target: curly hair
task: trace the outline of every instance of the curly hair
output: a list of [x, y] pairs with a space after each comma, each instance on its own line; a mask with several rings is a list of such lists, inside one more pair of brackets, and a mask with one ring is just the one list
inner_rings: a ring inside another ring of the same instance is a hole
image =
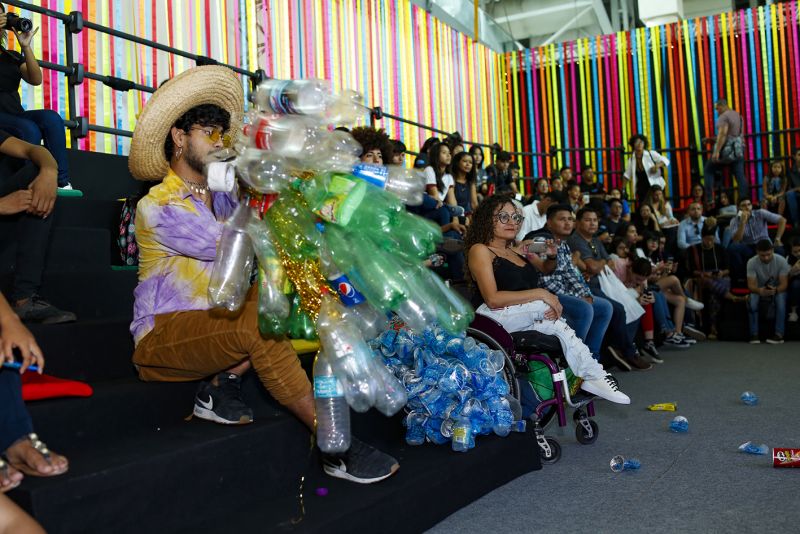
[[[203, 104], [191, 108], [177, 119], [173, 126], [186, 132], [194, 125], [198, 125], [204, 127], [220, 127], [224, 132], [230, 129], [230, 113], [220, 107], [213, 104]], [[169, 161], [172, 157], [174, 150], [174, 143], [171, 134], [168, 134], [164, 143], [164, 150], [165, 158]]]
[[349, 132], [362, 147], [362, 151], [359, 157], [368, 152], [376, 149], [380, 150], [384, 164], [391, 162], [393, 151], [391, 140], [384, 129], [377, 129], [370, 127], [363, 126], [354, 128]]
[[478, 208], [473, 212], [471, 224], [467, 227], [467, 231], [464, 239], [465, 257], [465, 276], [468, 282], [472, 283], [473, 279], [469, 267], [469, 251], [471, 247], [477, 244], [481, 244], [488, 245], [494, 237], [494, 217], [497, 209], [507, 204], [512, 204], [515, 210], [519, 209], [514, 203], [512, 195], [492, 195], [479, 204]]

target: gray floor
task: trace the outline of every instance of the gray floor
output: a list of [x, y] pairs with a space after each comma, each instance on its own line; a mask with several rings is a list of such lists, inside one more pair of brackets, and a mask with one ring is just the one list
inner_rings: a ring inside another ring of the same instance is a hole
[[[555, 421], [547, 431], [561, 442], [564, 452], [559, 462], [511, 482], [456, 513], [429, 531], [434, 533], [585, 532], [800, 532], [800, 469], [774, 469], [770, 457], [741, 454], [737, 446], [748, 440], [774, 447], [800, 447], [800, 342], [778, 346], [708, 341], [688, 350], [661, 350], [666, 362], [647, 372], [617, 373], [622, 389], [633, 399], [629, 407], [603, 402], [598, 404], [599, 441], [584, 447], [575, 440], [572, 424], [560, 430]], [[639, 471], [613, 474], [608, 461], [616, 454], [640, 459], [642, 466]], [[667, 426], [676, 413], [689, 419], [688, 434], [672, 434]], [[677, 401], [678, 412], [650, 412], [645, 409], [651, 403]], [[738, 400], [744, 390], [752, 390], [760, 396], [759, 406], [747, 407]]]

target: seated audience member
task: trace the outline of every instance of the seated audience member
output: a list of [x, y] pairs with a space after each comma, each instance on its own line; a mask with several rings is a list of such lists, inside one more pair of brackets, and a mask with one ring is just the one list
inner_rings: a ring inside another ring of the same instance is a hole
[[685, 217], [678, 226], [677, 245], [680, 250], [684, 251], [690, 247], [699, 244], [702, 240], [701, 232], [706, 218], [703, 214], [703, 208], [701, 203], [697, 202], [692, 202], [689, 206]]
[[569, 184], [574, 178], [573, 171], [570, 166], [565, 166], [560, 169], [558, 173], [558, 177], [562, 182], [563, 186]]
[[22, 108], [19, 88], [22, 79], [31, 86], [40, 86], [43, 82], [43, 76], [32, 46], [32, 40], [38, 29], [28, 32], [20, 32], [13, 30], [22, 53], [6, 49], [7, 42], [6, 15], [5, 7], [0, 3], [0, 63], [2, 84], [0, 88], [0, 129], [25, 142], [38, 146], [43, 142], [57, 163], [57, 185], [62, 188], [71, 189], [68, 165], [65, 128], [62, 117], [55, 111], [47, 109], [26, 110]]
[[530, 204], [522, 208], [522, 213], [524, 218], [517, 237], [518, 241], [532, 238], [528, 234], [536, 232], [544, 228], [547, 222], [547, 211], [549, 207], [560, 202], [563, 198], [563, 196], [555, 192], [546, 193], [540, 200], [535, 200]]
[[402, 141], [398, 140], [391, 140], [392, 148], [392, 159], [390, 164], [394, 165], [405, 166], [405, 154], [407, 150], [406, 145]]
[[588, 282], [593, 295], [607, 299], [612, 305], [612, 316], [607, 332], [607, 339], [611, 355], [623, 369], [630, 370], [634, 368], [642, 370], [650, 369], [652, 365], [641, 360], [634, 341], [635, 334], [638, 328], [638, 320], [627, 323], [625, 311], [623, 305], [601, 291], [598, 276], [609, 263], [610, 258], [602, 244], [594, 235], [598, 227], [598, 220], [597, 213], [589, 208], [583, 208], [576, 215], [576, 229], [567, 242], [572, 252], [573, 262]]
[[430, 165], [430, 163], [428, 160], [428, 152], [431, 147], [435, 144], [439, 143], [441, 141], [436, 137], [430, 137], [425, 140], [420, 148], [417, 156], [414, 161], [413, 167], [417, 169], [423, 169]]
[[[270, 394], [313, 432], [315, 421], [312, 387], [290, 342], [282, 337], [264, 337], [259, 334], [257, 291], [252, 290], [237, 315], [212, 308], [208, 298], [208, 287], [224, 222], [239, 205], [236, 194], [208, 191], [203, 162], [209, 153], [223, 147], [222, 134], [227, 131], [238, 132], [244, 101], [240, 80], [225, 66], [200, 66], [184, 72], [163, 84], [149, 99], [137, 121], [130, 149], [129, 168], [136, 179], [160, 182], [137, 205], [136, 234], [140, 252], [139, 282], [134, 292], [135, 299], [131, 329], [135, 345], [133, 361], [142, 381], [190, 381], [211, 379], [200, 384], [195, 398], [194, 413], [197, 417], [224, 424], [246, 424], [253, 421], [253, 412], [241, 399], [241, 375], [252, 367]], [[373, 483], [391, 476], [399, 467], [395, 459], [354, 438], [348, 452], [338, 456], [323, 455], [324, 470], [329, 475], [360, 483]]]
[[608, 203], [609, 207], [609, 215], [602, 220], [601, 224], [606, 227], [613, 240], [618, 234], [618, 230], [625, 222], [622, 217], [623, 207], [621, 199], [611, 198]]
[[486, 167], [487, 178], [490, 190], [488, 194], [498, 194], [509, 193], [518, 194], [518, 190], [510, 169], [511, 159], [511, 155], [507, 152], [501, 151], [497, 153], [494, 164]]
[[623, 223], [618, 228], [616, 236], [624, 239], [629, 248], [633, 251], [640, 246], [643, 239], [643, 236], [639, 234], [635, 224], [631, 223]]
[[609, 191], [609, 195], [610, 199], [615, 199], [619, 200], [622, 204], [622, 219], [627, 222], [630, 222], [631, 217], [631, 213], [630, 206], [628, 202], [623, 195], [621, 189], [613, 187]]
[[637, 230], [640, 235], [643, 235], [648, 232], [660, 232], [660, 227], [652, 208], [649, 204], [644, 203], [640, 203], [636, 212], [632, 217], [632, 221], [636, 226]]
[[750, 293], [748, 297], [749, 324], [750, 330], [750, 344], [760, 343], [759, 332], [759, 305], [762, 300], [769, 301], [770, 305], [775, 306], [775, 334], [767, 339], [767, 343], [774, 344], [781, 344], [784, 340], [788, 278], [790, 268], [788, 263], [784, 257], [775, 253], [773, 243], [768, 239], [761, 239], [756, 246], [757, 255], [749, 259], [747, 263], [747, 282]]
[[584, 198], [581, 192], [580, 184], [573, 182], [567, 185], [567, 202], [575, 214], [584, 206]]
[[798, 322], [798, 305], [800, 305], [800, 237], [796, 236], [792, 240], [790, 246], [790, 253], [787, 257], [787, 261], [790, 266], [789, 277], [788, 300], [789, 313], [788, 322]]
[[557, 192], [564, 192], [565, 182], [561, 178], [557, 176], [550, 181], [550, 187], [552, 191]]
[[388, 164], [392, 162], [393, 158], [392, 152], [393, 146], [389, 137], [383, 129], [377, 129], [370, 127], [355, 127], [350, 132], [353, 137], [362, 147], [362, 151], [359, 157], [362, 162], [380, 165]]
[[556, 252], [555, 266], [549, 272], [544, 266], [540, 268], [539, 286], [557, 295], [562, 306], [564, 318], [589, 348], [595, 359], [599, 361], [602, 342], [612, 316], [612, 305], [607, 299], [593, 295], [587, 283], [572, 262], [572, 254], [567, 241], [575, 226], [573, 214], [567, 204], [556, 204], [548, 207], [546, 227], [549, 236], [555, 240]]
[[[557, 337], [561, 344], [564, 355], [573, 373], [583, 379], [580, 389], [610, 401], [622, 404], [630, 404], [630, 399], [619, 390], [616, 380], [593, 358], [590, 350], [576, 335], [561, 316], [563, 310], [558, 298], [547, 290], [537, 287], [540, 274], [531, 262], [532, 257], [515, 240], [523, 216], [508, 197], [494, 196], [479, 206], [467, 234], [466, 242], [468, 253], [468, 273], [478, 290], [477, 296], [483, 303], [475, 310], [497, 321], [509, 332], [532, 330]], [[549, 257], [543, 261], [551, 271], [557, 262]]]
[[19, 485], [25, 475], [44, 477], [59, 475], [68, 470], [68, 462], [66, 458], [49, 450], [34, 432], [33, 423], [22, 399], [21, 376], [32, 364], [38, 366], [40, 375], [44, 368], [45, 362], [42, 352], [33, 336], [12, 310], [5, 298], [0, 293], [0, 364], [15, 362], [14, 353], [15, 349], [20, 353], [22, 366], [19, 371], [13, 369], [0, 367], [0, 494]]
[[718, 221], [722, 218], [730, 218], [736, 215], [738, 210], [737, 206], [731, 202], [729, 194], [725, 190], [720, 191], [718, 204], [715, 210], [715, 215]]
[[453, 223], [459, 222], [458, 217], [461, 213], [456, 200], [454, 190], [454, 180], [451, 171], [451, 155], [449, 147], [443, 143], [436, 143], [429, 150], [428, 159], [430, 163], [424, 170], [426, 181], [426, 193], [446, 206], [450, 211], [451, 218]]
[[457, 205], [463, 209], [464, 213], [464, 224], [469, 224], [469, 219], [473, 211], [478, 205], [476, 182], [476, 174], [473, 163], [473, 157], [470, 153], [462, 151], [453, 158], [451, 167], [454, 180], [453, 192]]
[[745, 267], [749, 259], [755, 255], [757, 243], [763, 240], [769, 240], [768, 223], [777, 224], [776, 236], [774, 244], [777, 254], [782, 254], [783, 250], [781, 240], [785, 231], [786, 219], [765, 209], [753, 209], [752, 203], [748, 197], [739, 201], [739, 213], [731, 221], [729, 227], [732, 237], [732, 241], [728, 248], [733, 283], [743, 279], [745, 275]]
[[769, 175], [763, 179], [763, 192], [764, 208], [772, 212], [780, 215], [784, 215], [786, 203], [785, 202], [785, 196], [787, 188], [787, 179], [784, 169], [784, 164], [782, 160], [775, 160], [771, 162], [769, 169]]
[[701, 214], [705, 212], [707, 208], [707, 201], [705, 197], [705, 191], [704, 187], [700, 184], [696, 184], [692, 186], [691, 192], [691, 196], [689, 200], [684, 203], [684, 208], [688, 210], [692, 203], [698, 203], [701, 207]]
[[588, 206], [592, 207], [599, 215], [604, 213], [605, 208], [604, 203], [607, 193], [604, 184], [599, 182], [596, 174], [593, 168], [589, 165], [585, 165], [581, 172], [581, 177], [580, 188], [582, 195], [589, 197]]
[[17, 243], [14, 277], [9, 296], [15, 313], [25, 322], [35, 322], [47, 324], [71, 322], [77, 320], [74, 313], [61, 310], [39, 297], [53, 221], [51, 215], [55, 205], [57, 189], [57, 164], [46, 148], [28, 143], [0, 131], [0, 211], [0, 216], [15, 222], [12, 239]]
[[544, 197], [551, 190], [549, 181], [545, 178], [541, 178], [536, 181], [534, 192], [534, 198], [538, 200]]
[[650, 205], [655, 216], [659, 226], [662, 230], [679, 225], [679, 221], [674, 217], [671, 203], [665, 198], [664, 191], [659, 185], [652, 186], [645, 199], [644, 203]]
[[484, 155], [483, 150], [480, 145], [472, 145], [469, 150], [469, 152], [473, 157], [473, 164], [476, 170], [476, 185], [479, 197], [479, 202], [487, 193], [487, 173], [485, 167]]
[[628, 160], [623, 175], [625, 182], [633, 182], [633, 189], [637, 204], [643, 202], [651, 186], [658, 185], [663, 189], [666, 185], [663, 175], [670, 160], [656, 152], [649, 149], [649, 142], [647, 138], [639, 133], [630, 138], [629, 145], [634, 151]]
[[716, 337], [718, 329], [718, 318], [723, 298], [732, 302], [737, 302], [741, 299], [731, 293], [731, 282], [727, 254], [723, 247], [715, 242], [716, 231], [714, 227], [704, 226], [702, 230], [702, 240], [700, 244], [690, 247], [686, 252], [687, 270], [693, 278], [687, 282], [687, 289], [694, 294], [694, 298], [709, 306], [711, 323], [710, 328], [710, 337]]
[[800, 147], [796, 147], [792, 152], [791, 165], [787, 173], [787, 180], [786, 203], [789, 216], [793, 225], [800, 226]]

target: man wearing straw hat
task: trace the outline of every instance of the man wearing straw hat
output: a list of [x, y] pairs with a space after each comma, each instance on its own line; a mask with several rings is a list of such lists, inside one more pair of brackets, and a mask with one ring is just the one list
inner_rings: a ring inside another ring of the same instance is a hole
[[[162, 181], [137, 203], [136, 234], [140, 253], [139, 284], [135, 290], [134, 318], [130, 328], [136, 345], [133, 361], [141, 378], [147, 381], [187, 381], [213, 378], [200, 384], [195, 400], [194, 415], [222, 424], [247, 424], [253, 421], [253, 411], [241, 400], [241, 375], [252, 367], [269, 393], [313, 431], [314, 427], [314, 404], [311, 385], [290, 342], [283, 338], [263, 338], [257, 327], [257, 301], [250, 297], [236, 318], [212, 310], [206, 294], [224, 221], [232, 214], [238, 202], [233, 194], [210, 192], [204, 175], [204, 162], [209, 153], [224, 146], [224, 133], [239, 134], [243, 112], [243, 93], [240, 81], [232, 71], [222, 66], [204, 66], [191, 69], [164, 83], [150, 98], [136, 125], [130, 151], [129, 168], [137, 180]], [[327, 474], [360, 483], [378, 482], [394, 473], [399, 467], [395, 459], [353, 438], [351, 448], [344, 455], [323, 458]]]

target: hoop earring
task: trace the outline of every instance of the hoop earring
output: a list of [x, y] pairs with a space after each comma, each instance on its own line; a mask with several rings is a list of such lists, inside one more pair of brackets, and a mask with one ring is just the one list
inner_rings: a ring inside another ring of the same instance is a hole
[[175, 155], [176, 160], [180, 160], [182, 156], [183, 148], [181, 147], [179, 147]]

